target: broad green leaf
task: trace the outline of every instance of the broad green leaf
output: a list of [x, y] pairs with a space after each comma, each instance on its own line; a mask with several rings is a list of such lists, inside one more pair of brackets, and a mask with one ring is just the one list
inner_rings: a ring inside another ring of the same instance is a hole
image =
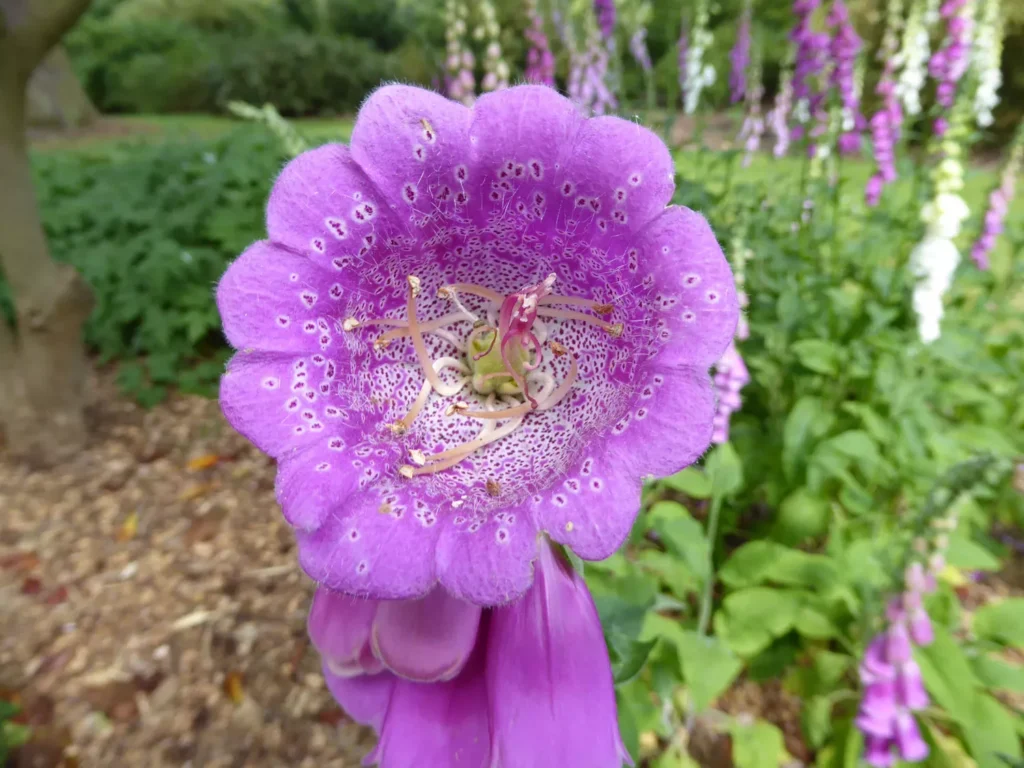
[[979, 570], [992, 571], [999, 570], [1002, 562], [986, 549], [973, 541], [959, 534], [954, 534], [950, 539], [946, 554], [947, 563], [952, 566], [966, 570]]
[[805, 488], [800, 488], [783, 500], [780, 505], [773, 532], [783, 543], [796, 544], [808, 539], [820, 536], [827, 531], [829, 516], [829, 506], [826, 500], [812, 494]]
[[977, 764], [967, 753], [962, 743], [958, 738], [946, 734], [930, 725], [926, 720], [921, 720], [920, 725], [922, 734], [930, 748], [930, 753], [924, 764], [928, 768], [977, 768]]
[[973, 699], [970, 725], [964, 727], [964, 737], [971, 753], [980, 768], [1005, 768], [1005, 763], [1001, 755], [1018, 760], [1022, 755], [1020, 737], [1017, 733], [1016, 726], [1017, 719], [997, 700], [986, 694], [977, 694]]
[[651, 549], [640, 551], [636, 556], [637, 565], [642, 569], [656, 575], [663, 585], [667, 589], [680, 600], [686, 600], [688, 596], [699, 590], [702, 581], [688, 566], [686, 562], [676, 555]]
[[1004, 660], [991, 655], [981, 655], [971, 659], [972, 668], [980, 680], [987, 688], [1014, 692], [1019, 693], [1024, 693], [1024, 666], [1010, 663]]
[[793, 628], [801, 606], [800, 596], [791, 592], [762, 587], [754, 587], [735, 592], [724, 598], [722, 610], [725, 614], [726, 638], [729, 646], [743, 657], [752, 656], [767, 647], [775, 638], [780, 637]]
[[784, 473], [788, 479], [794, 480], [801, 463], [809, 453], [812, 442], [827, 432], [835, 418], [833, 413], [826, 410], [821, 400], [815, 397], [805, 396], [797, 401], [790, 411], [783, 429], [783, 444], [782, 461]]
[[818, 339], [805, 339], [794, 343], [791, 348], [799, 361], [803, 366], [815, 372], [833, 376], [838, 375], [840, 355], [838, 348], [830, 342]]
[[756, 720], [751, 725], [734, 720], [729, 729], [732, 736], [732, 752], [733, 762], [736, 768], [777, 768], [790, 758], [785, 749], [783, 734], [776, 726], [763, 720]]
[[692, 517], [687, 509], [676, 502], [662, 501], [654, 504], [649, 513], [652, 528], [658, 532], [669, 551], [681, 559], [692, 572], [702, 582], [707, 578], [709, 562], [708, 546], [703, 527]]
[[699, 711], [706, 709], [726, 690], [742, 669], [742, 661], [717, 638], [699, 635], [696, 631], [684, 631], [677, 639], [677, 648], [685, 681], [695, 708]]
[[801, 712], [801, 723], [810, 746], [815, 749], [821, 748], [831, 733], [832, 727], [832, 701], [823, 696], [817, 696], [805, 702]]
[[687, 467], [680, 472], [663, 480], [664, 484], [673, 490], [683, 493], [692, 498], [705, 499], [710, 497], [712, 491], [710, 479], [705, 473], [694, 467]]
[[943, 627], [935, 627], [935, 638], [929, 646], [915, 648], [915, 658], [920, 665], [926, 688], [938, 703], [966, 729], [974, 726], [973, 701], [977, 695], [976, 689], [980, 684], [962, 648]]
[[814, 639], [824, 639], [838, 636], [839, 632], [828, 616], [817, 607], [805, 602], [801, 607], [796, 619], [795, 628], [802, 636]]
[[743, 471], [742, 462], [731, 443], [727, 442], [716, 446], [705, 461], [705, 470], [711, 482], [713, 496], [723, 498], [733, 495], [741, 489], [743, 484]]
[[618, 685], [628, 682], [633, 679], [639, 674], [655, 646], [657, 641], [642, 642], [638, 641], [632, 641], [623, 648], [615, 648], [616, 659], [613, 663], [614, 682]]
[[978, 609], [973, 616], [972, 628], [978, 636], [1018, 648], [1024, 648], [1024, 598], [1017, 597], [1004, 599], [997, 602], [990, 603]]
[[719, 576], [724, 583], [735, 588], [771, 582], [785, 585], [825, 589], [837, 580], [838, 572], [834, 561], [827, 556], [808, 553], [765, 540], [755, 540], [736, 549], [719, 571]]

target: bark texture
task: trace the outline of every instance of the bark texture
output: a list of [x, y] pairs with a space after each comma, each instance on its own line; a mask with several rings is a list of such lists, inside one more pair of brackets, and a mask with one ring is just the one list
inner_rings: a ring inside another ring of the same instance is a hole
[[89, 0], [0, 0], [0, 180], [0, 264], [14, 300], [16, 323], [13, 329], [0, 317], [0, 430], [5, 433], [7, 450], [15, 457], [40, 466], [57, 464], [84, 447], [86, 440], [87, 365], [81, 329], [92, 308], [92, 293], [75, 270], [50, 258], [34, 192], [26, 138], [27, 88], [32, 72], [88, 6]]
[[65, 129], [77, 128], [90, 124], [98, 114], [72, 68], [70, 58], [60, 45], [51, 51], [30, 77], [28, 89], [28, 125], [32, 127], [41, 126]]

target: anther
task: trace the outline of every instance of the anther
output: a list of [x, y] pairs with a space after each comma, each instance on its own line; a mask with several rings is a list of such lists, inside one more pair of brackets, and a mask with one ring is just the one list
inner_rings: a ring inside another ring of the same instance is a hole
[[415, 464], [419, 466], [423, 466], [426, 462], [426, 458], [424, 453], [420, 450], [416, 449], [409, 450], [409, 457], [411, 461]]
[[403, 436], [408, 430], [407, 425], [401, 421], [397, 421], [388, 425], [388, 428], [394, 436]]
[[556, 341], [549, 341], [549, 347], [552, 352], [556, 357], [560, 357], [566, 354], [568, 350], [565, 346]]
[[624, 330], [624, 326], [623, 323], [616, 323], [605, 328], [605, 329], [608, 334], [613, 338], [620, 338]]
[[388, 347], [391, 342], [391, 338], [386, 338], [383, 334], [375, 340], [373, 345], [375, 350], [382, 350]]
[[356, 328], [360, 327], [360, 321], [353, 317], [345, 319], [342, 326], [344, 331], [349, 332], [356, 329]]
[[385, 502], [380, 505], [378, 509], [378, 513], [384, 515], [390, 514], [392, 511], [392, 507], [389, 503]]
[[415, 475], [415, 471], [414, 467], [408, 465], [404, 465], [399, 468], [398, 472], [401, 477], [408, 479], [412, 479]]
[[488, 478], [486, 482], [486, 490], [489, 496], [494, 497], [500, 496], [501, 492], [501, 486], [496, 480]]
[[614, 306], [611, 304], [598, 304], [593, 306], [594, 311], [599, 314], [606, 315], [610, 315], [614, 310]]
[[421, 279], [414, 275], [407, 276], [407, 281], [414, 297], [418, 296], [420, 292], [421, 288]]
[[464, 401], [458, 401], [458, 402], [448, 405], [445, 411], [445, 416], [451, 416], [457, 413], [461, 413], [467, 411], [470, 407], [468, 403]]

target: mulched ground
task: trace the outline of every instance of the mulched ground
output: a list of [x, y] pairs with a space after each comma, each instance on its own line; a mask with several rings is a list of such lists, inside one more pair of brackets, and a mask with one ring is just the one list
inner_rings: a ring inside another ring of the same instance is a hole
[[38, 737], [17, 759], [16, 766], [287, 766], [354, 767], [372, 745], [372, 734], [344, 719], [323, 685], [315, 653], [306, 640], [305, 617], [313, 587], [298, 570], [292, 537], [273, 500], [273, 465], [225, 424], [214, 401], [180, 396], [147, 412], [117, 395], [110, 378], [100, 379], [94, 441], [75, 461], [48, 472], [31, 472], [0, 460], [0, 698], [18, 697]]

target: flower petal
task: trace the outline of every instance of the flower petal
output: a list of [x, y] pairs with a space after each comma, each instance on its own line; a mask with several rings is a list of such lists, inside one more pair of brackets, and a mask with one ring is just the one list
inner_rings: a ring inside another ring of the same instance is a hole
[[235, 349], [255, 348], [265, 351], [295, 352], [312, 354], [337, 349], [332, 342], [339, 330], [334, 327], [333, 317], [342, 294], [342, 286], [311, 261], [264, 240], [250, 245], [229, 267], [217, 287], [217, 304], [228, 340]]
[[364, 663], [370, 643], [371, 627], [379, 605], [377, 601], [355, 598], [320, 587], [314, 595], [308, 620], [308, 631], [312, 642], [326, 662], [328, 667], [335, 675], [346, 677], [382, 671], [379, 662], [367, 669]]
[[715, 410], [715, 393], [710, 377], [705, 371], [687, 367], [668, 367], [653, 365], [648, 368], [648, 384], [640, 389], [640, 394], [633, 407], [610, 431], [608, 447], [635, 477], [662, 477], [671, 475], [694, 462], [709, 447]]
[[388, 672], [382, 672], [378, 674], [353, 677], [345, 677], [334, 674], [325, 660], [323, 667], [323, 672], [328, 689], [341, 708], [356, 722], [373, 728], [380, 732], [396, 683], [396, 678]]
[[619, 768], [628, 757], [619, 736], [611, 668], [599, 618], [584, 581], [543, 542], [534, 586], [519, 602], [493, 611], [488, 642], [487, 685], [493, 724], [493, 760], [501, 766]]
[[707, 368], [718, 360], [734, 337], [739, 315], [739, 304], [731, 271], [723, 253], [707, 221], [700, 214], [683, 207], [671, 206], [656, 218], [639, 234], [640, 272], [652, 270], [657, 301], [659, 336], [668, 344], [659, 356], [661, 365], [684, 364]]
[[544, 492], [536, 503], [536, 513], [540, 527], [556, 541], [571, 548], [578, 556], [586, 560], [602, 560], [614, 553], [626, 539], [640, 508], [641, 483], [638, 476], [623, 466], [622, 457], [617, 448], [584, 458], [563, 482]]
[[537, 549], [537, 527], [528, 504], [498, 512], [488, 520], [463, 520], [457, 515], [446, 523], [437, 548], [438, 576], [443, 587], [457, 597], [484, 606], [502, 605], [516, 598], [528, 589], [533, 579], [533, 562]]
[[481, 608], [448, 595], [444, 589], [436, 588], [427, 595], [413, 601], [385, 601], [380, 604], [372, 623], [372, 640], [374, 653], [392, 672], [404, 678], [426, 683], [451, 679], [461, 671], [474, 647], [481, 615]]
[[424, 766], [471, 768], [490, 768], [490, 721], [488, 712], [485, 670], [485, 625], [481, 633], [481, 639], [462, 672], [451, 681], [436, 683], [421, 683], [398, 679], [380, 731], [380, 738], [376, 750], [364, 760], [368, 764], [376, 763], [383, 768], [420, 768]]
[[315, 532], [297, 532], [300, 565], [312, 579], [332, 589], [357, 596], [391, 600], [415, 598], [426, 594], [436, 582], [434, 553], [440, 529], [435, 513], [411, 512], [420, 501], [410, 501], [399, 494], [379, 493], [371, 488], [351, 498], [347, 505], [333, 513]]
[[280, 458], [275, 486], [277, 500], [288, 523], [298, 529], [310, 531], [320, 527], [332, 511], [340, 508], [350, 496], [359, 490], [360, 473], [350, 465], [352, 451], [341, 435], [337, 434], [320, 440], [300, 451]]
[[271, 240], [309, 258], [350, 284], [358, 283], [358, 271], [355, 266], [359, 260], [384, 252], [388, 239], [406, 235], [406, 229], [388, 208], [382, 195], [352, 159], [348, 148], [339, 144], [328, 144], [301, 154], [286, 165], [273, 187], [267, 209], [267, 230]]
[[[351, 155], [400, 216], [412, 211], [423, 214], [435, 214], [442, 197], [451, 202], [464, 183], [454, 175], [458, 165], [468, 166], [470, 149], [469, 128], [472, 114], [470, 110], [431, 91], [409, 86], [393, 84], [380, 87], [369, 96], [360, 109], [351, 138]], [[442, 192], [446, 186], [448, 190], [447, 196]]]
[[354, 430], [343, 421], [348, 406], [338, 387], [327, 376], [334, 363], [320, 353], [303, 357], [261, 352], [251, 353], [242, 351], [232, 358], [221, 381], [219, 397], [222, 410], [228, 422], [264, 452], [275, 458], [295, 454], [313, 445], [322, 445], [333, 451], [333, 446], [350, 444]]

